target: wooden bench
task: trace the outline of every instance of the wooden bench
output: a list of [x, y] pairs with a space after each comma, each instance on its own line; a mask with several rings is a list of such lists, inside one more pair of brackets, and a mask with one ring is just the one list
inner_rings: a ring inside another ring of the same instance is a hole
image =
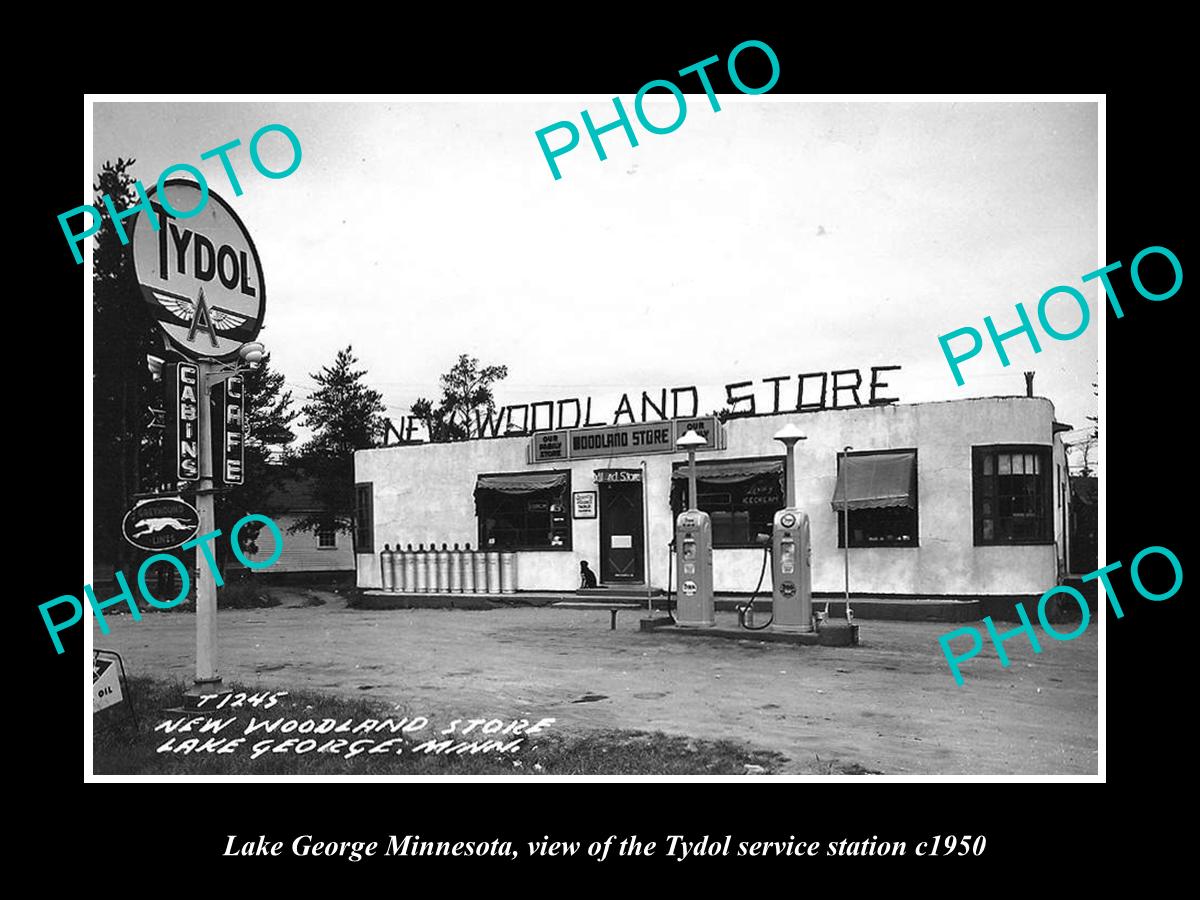
[[622, 610], [646, 610], [645, 606], [637, 603], [623, 602], [560, 601], [551, 604], [552, 608], [582, 610], [595, 610], [599, 609], [609, 611], [611, 615], [610, 630], [615, 630], [617, 613]]

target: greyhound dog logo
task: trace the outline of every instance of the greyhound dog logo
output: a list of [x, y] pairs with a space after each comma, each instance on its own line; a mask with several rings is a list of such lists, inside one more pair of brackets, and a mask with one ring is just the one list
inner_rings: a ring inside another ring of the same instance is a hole
[[152, 517], [138, 520], [134, 526], [133, 537], [141, 537], [167, 529], [190, 532], [192, 527], [175, 517]]

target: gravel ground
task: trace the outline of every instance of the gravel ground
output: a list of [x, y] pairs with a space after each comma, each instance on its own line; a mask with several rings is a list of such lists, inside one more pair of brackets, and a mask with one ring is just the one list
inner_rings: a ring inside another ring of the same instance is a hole
[[[1097, 625], [1077, 639], [1062, 643], [1040, 635], [1043, 652], [1037, 656], [1024, 637], [1007, 643], [1011, 666], [1002, 669], [991, 645], [964, 666], [965, 686], [956, 687], [936, 639], [958, 624], [861, 621], [861, 645], [853, 648], [803, 647], [739, 640], [683, 638], [638, 631], [638, 612], [623, 612], [610, 632], [608, 612], [519, 608], [491, 611], [422, 610], [356, 611], [335, 594], [301, 590], [274, 609], [220, 611], [220, 669], [225, 678], [264, 689], [306, 688], [346, 696], [379, 698], [439, 723], [455, 718], [555, 718], [555, 731], [620, 728], [656, 731], [702, 738], [729, 738], [783, 753], [790, 762], [783, 770], [811, 769], [815, 756], [886, 774], [1095, 774], [1097, 770]], [[95, 646], [121, 651], [131, 673], [191, 679], [194, 665], [195, 616], [188, 613], [152, 612], [139, 621], [112, 616], [109, 636], [94, 630]], [[299, 607], [300, 596], [315, 593], [328, 601], [322, 606]], [[734, 616], [718, 614], [720, 624], [734, 624]]]

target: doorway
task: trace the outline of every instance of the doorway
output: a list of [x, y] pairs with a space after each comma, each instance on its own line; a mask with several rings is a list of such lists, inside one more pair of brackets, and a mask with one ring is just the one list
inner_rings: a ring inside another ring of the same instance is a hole
[[644, 584], [644, 543], [642, 483], [638, 481], [625, 482], [599, 483], [600, 531], [600, 581], [606, 584]]

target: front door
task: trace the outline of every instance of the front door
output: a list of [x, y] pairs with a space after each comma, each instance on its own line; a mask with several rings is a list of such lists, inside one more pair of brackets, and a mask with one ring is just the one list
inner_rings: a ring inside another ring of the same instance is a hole
[[599, 483], [600, 527], [600, 581], [609, 584], [639, 584], [644, 582], [644, 572], [642, 484], [638, 482]]

